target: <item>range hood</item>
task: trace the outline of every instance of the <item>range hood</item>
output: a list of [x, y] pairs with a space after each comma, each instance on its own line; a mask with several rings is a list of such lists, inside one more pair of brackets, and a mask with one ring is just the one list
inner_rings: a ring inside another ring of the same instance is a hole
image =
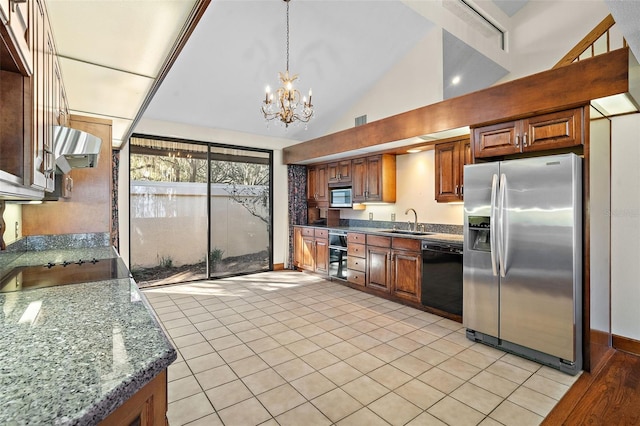
[[97, 164], [102, 140], [95, 136], [85, 132], [67, 127], [59, 126], [53, 126], [53, 142], [56, 165], [59, 170], [63, 173], [67, 173], [74, 168], [80, 168], [95, 167]]

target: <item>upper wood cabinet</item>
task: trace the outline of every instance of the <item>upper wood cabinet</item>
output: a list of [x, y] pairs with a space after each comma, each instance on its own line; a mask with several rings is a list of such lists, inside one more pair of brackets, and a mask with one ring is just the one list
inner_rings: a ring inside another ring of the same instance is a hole
[[333, 186], [350, 185], [352, 181], [351, 166], [351, 160], [341, 160], [343, 161], [334, 162], [328, 164], [328, 185]]
[[396, 159], [394, 155], [388, 154], [381, 154], [352, 160], [352, 191], [353, 202], [357, 203], [366, 202], [383, 202], [394, 203], [396, 200]]
[[584, 144], [584, 128], [583, 107], [569, 110], [557, 112], [486, 126], [474, 128], [472, 133], [474, 153], [475, 158], [493, 157], [577, 146]]
[[322, 207], [328, 205], [328, 194], [327, 171], [327, 164], [318, 164], [318, 165], [307, 166], [307, 198], [309, 205]]
[[14, 59], [19, 70], [26, 75], [31, 75], [33, 71], [33, 58], [32, 51], [33, 47], [32, 34], [32, 21], [31, 12], [33, 8], [35, 0], [27, 0], [23, 2], [15, 2], [11, 0], [0, 0], [0, 19], [4, 25], [3, 26], [2, 33], [7, 43], [7, 47]]
[[464, 140], [435, 144], [435, 198], [437, 202], [451, 202], [463, 200], [464, 165], [469, 164], [472, 162], [470, 142], [469, 138]]

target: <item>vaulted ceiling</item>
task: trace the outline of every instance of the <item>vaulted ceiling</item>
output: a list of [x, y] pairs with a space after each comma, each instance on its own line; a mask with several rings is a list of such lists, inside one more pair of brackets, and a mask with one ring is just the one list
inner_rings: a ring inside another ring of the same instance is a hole
[[[139, 117], [169, 121], [207, 128], [223, 129], [290, 139], [292, 144], [324, 135], [335, 127], [335, 123], [422, 40], [436, 30], [442, 34], [442, 44], [428, 55], [441, 58], [443, 98], [455, 96], [492, 85], [510, 72], [494, 27], [511, 31], [511, 21], [527, 13], [527, 0], [406, 0], [294, 0], [290, 2], [290, 71], [299, 74], [298, 88], [303, 94], [312, 89], [316, 115], [309, 125], [285, 129], [272, 123], [267, 127], [260, 110], [266, 84], [276, 88], [278, 72], [284, 71], [286, 61], [285, 2], [281, 0], [212, 0], [175, 62], [161, 82], [162, 71], [186, 24], [193, 16], [197, 0], [96, 0], [80, 2], [76, 0], [47, 0], [69, 102], [72, 113], [112, 119], [114, 123], [113, 146], [120, 146], [132, 132]], [[617, 20], [632, 22], [624, 34], [639, 39], [637, 20], [633, 21], [633, 13], [640, 17], [640, 2], [609, 2], [612, 10], [621, 7], [616, 3], [632, 3]], [[465, 73], [474, 77], [454, 86], [449, 83], [453, 77]], [[490, 22], [479, 18], [473, 9], [485, 14]]]

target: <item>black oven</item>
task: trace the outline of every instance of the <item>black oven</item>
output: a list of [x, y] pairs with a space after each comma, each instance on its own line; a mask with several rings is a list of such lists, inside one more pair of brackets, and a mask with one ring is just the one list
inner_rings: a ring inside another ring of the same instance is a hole
[[462, 316], [463, 292], [463, 249], [462, 244], [422, 241], [422, 256], [423, 260], [422, 271], [421, 303], [425, 306], [431, 307], [455, 315]]
[[330, 229], [328, 234], [329, 236], [329, 277], [346, 280], [347, 264], [347, 231]]

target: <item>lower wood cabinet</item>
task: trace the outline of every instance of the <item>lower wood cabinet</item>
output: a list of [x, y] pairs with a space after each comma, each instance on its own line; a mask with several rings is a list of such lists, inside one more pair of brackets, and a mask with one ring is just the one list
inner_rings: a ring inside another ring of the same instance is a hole
[[329, 259], [328, 236], [328, 230], [308, 227], [294, 227], [294, 266], [298, 268], [323, 274], [328, 274]]
[[347, 281], [350, 283], [365, 287], [366, 283], [366, 235], [362, 233], [347, 233]]
[[166, 414], [168, 406], [167, 403], [167, 375], [165, 369], [153, 379], [100, 423], [99, 426], [118, 426], [125, 425], [148, 426], [164, 426], [168, 425]]
[[391, 263], [391, 293], [397, 297], [419, 303], [421, 302], [422, 262], [421, 241], [416, 239], [398, 238], [393, 237], [392, 240]]

